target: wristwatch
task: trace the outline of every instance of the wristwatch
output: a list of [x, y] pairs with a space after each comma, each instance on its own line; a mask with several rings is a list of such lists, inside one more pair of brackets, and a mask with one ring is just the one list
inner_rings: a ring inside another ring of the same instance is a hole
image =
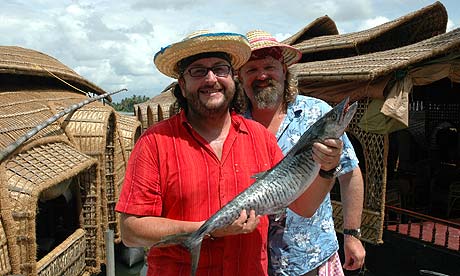
[[361, 237], [361, 232], [360, 228], [356, 228], [358, 229], [343, 229], [343, 234], [345, 235], [349, 235], [354, 237], [358, 239], [362, 238]]
[[342, 169], [340, 163], [338, 166], [330, 170], [326, 171], [322, 169], [320, 169], [319, 174], [322, 178], [329, 179], [331, 179], [337, 176], [337, 175], [341, 170]]

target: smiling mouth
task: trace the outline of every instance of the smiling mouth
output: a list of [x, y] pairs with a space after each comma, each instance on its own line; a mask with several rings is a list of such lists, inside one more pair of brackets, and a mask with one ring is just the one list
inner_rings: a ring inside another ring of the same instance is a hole
[[263, 81], [257, 81], [254, 83], [254, 87], [257, 88], [264, 88], [273, 86], [273, 83], [269, 80], [265, 80]]
[[212, 94], [218, 93], [222, 93], [223, 90], [221, 89], [210, 89], [206, 90], [204, 89], [199, 91], [201, 92], [199, 93], [211, 95]]

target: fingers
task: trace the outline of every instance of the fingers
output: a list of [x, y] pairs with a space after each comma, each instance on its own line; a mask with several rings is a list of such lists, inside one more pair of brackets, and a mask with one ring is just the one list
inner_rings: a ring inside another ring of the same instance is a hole
[[212, 234], [213, 237], [220, 237], [230, 235], [243, 234], [247, 234], [253, 232], [257, 227], [260, 222], [260, 216], [255, 214], [257, 213], [253, 210], [251, 210], [248, 215], [246, 210], [242, 210], [239, 217], [230, 225], [224, 228], [219, 229], [214, 231]]
[[316, 162], [320, 164], [322, 170], [329, 170], [333, 169], [338, 166], [342, 152], [343, 146], [343, 142], [339, 139], [327, 139], [320, 143], [316, 142], [313, 146], [313, 157]]
[[[249, 217], [247, 217], [247, 220], [243, 223], [242, 228], [242, 233], [244, 234], [249, 233], [255, 230], [257, 227], [260, 221], [260, 216], [256, 216], [256, 214], [255, 210], [251, 210], [249, 214]], [[244, 209], [242, 212], [246, 212]]]
[[360, 262], [355, 259], [351, 258], [350, 258], [346, 260], [343, 266], [344, 269], [349, 270], [355, 270], [360, 269], [363, 265], [365, 263]]
[[237, 230], [239, 233], [246, 234], [251, 232], [256, 228], [260, 221], [260, 216], [256, 216], [255, 210], [251, 210], [248, 215], [246, 210], [242, 210], [240, 214], [240, 216], [234, 223], [235, 225], [239, 227], [239, 231]]
[[345, 239], [344, 247], [345, 259], [344, 263], [343, 268], [347, 270], [355, 270], [359, 269], [363, 267], [365, 262], [365, 258], [366, 252], [360, 241], [352, 237]]

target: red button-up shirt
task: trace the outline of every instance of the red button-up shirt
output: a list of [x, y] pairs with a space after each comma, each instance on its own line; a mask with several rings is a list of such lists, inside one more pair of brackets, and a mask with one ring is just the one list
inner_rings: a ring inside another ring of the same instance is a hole
[[[124, 182], [116, 210], [125, 213], [143, 216], [160, 216], [176, 220], [193, 221], [204, 221], [251, 184], [255, 181], [250, 176], [269, 169], [282, 159], [283, 155], [278, 146], [275, 137], [257, 122], [232, 114], [232, 124], [223, 146], [222, 156], [220, 161], [210, 146], [187, 122], [184, 111], [177, 115], [158, 123], [147, 130], [135, 145], [129, 160]], [[255, 231], [249, 234], [228, 236], [214, 240], [204, 239], [202, 246], [197, 275], [234, 276], [248, 275], [252, 276], [267, 275], [267, 241], [268, 221], [265, 215]], [[180, 246], [151, 248], [148, 258], [148, 275], [155, 275], [167, 276], [190, 275], [191, 262], [190, 253]]]

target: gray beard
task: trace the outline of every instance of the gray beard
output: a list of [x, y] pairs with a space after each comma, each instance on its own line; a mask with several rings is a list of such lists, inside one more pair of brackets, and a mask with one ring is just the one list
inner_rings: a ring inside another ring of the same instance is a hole
[[254, 95], [257, 105], [258, 108], [263, 109], [271, 109], [276, 107], [280, 100], [282, 100], [282, 99], [284, 92], [281, 87], [278, 83], [274, 83], [273, 86], [262, 88], [263, 89], [254, 88]]

